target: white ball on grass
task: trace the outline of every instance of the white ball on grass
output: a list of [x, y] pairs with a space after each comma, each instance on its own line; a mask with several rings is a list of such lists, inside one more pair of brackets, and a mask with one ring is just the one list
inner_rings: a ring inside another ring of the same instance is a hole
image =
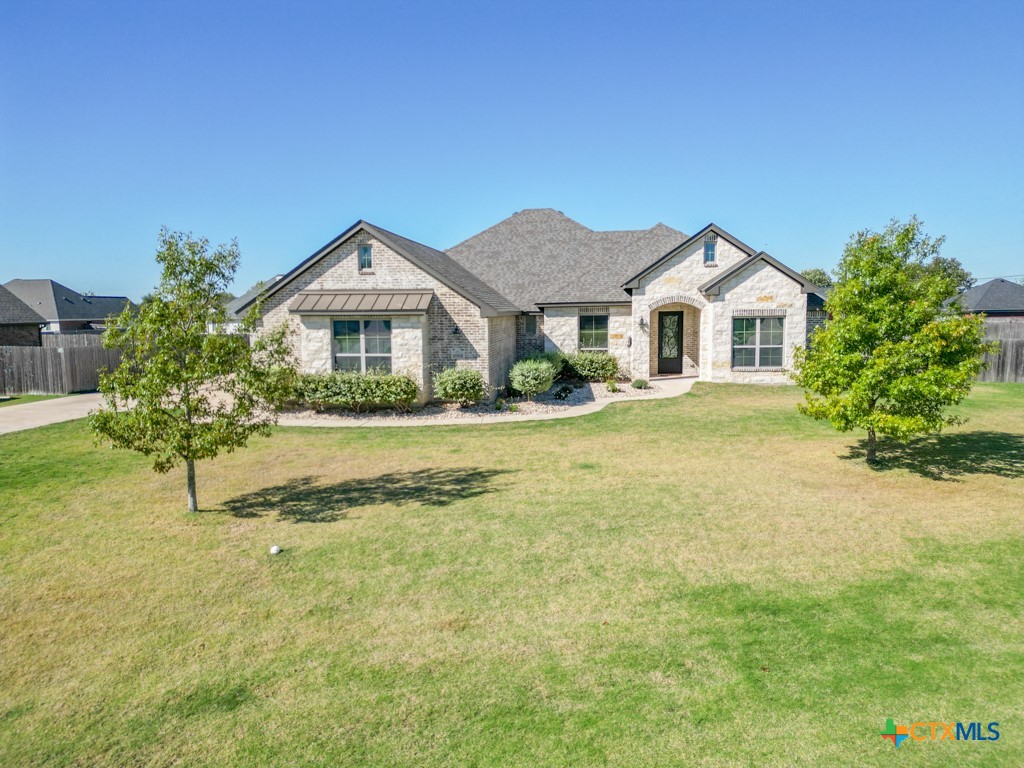
[[270, 547], [270, 554], [275, 555], [280, 553], [281, 552], [281, 548], [279, 546], [275, 545]]

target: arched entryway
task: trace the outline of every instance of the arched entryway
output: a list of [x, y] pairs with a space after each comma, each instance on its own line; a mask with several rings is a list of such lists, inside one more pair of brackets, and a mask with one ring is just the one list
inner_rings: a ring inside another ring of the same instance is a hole
[[689, 300], [682, 297], [669, 297], [650, 306], [650, 375], [698, 375], [700, 364], [700, 337], [701, 309]]

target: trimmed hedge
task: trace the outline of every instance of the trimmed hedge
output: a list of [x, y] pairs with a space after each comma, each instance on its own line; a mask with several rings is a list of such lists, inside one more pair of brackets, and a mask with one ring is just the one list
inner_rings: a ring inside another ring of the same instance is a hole
[[511, 386], [531, 399], [535, 395], [545, 392], [550, 389], [554, 382], [555, 376], [554, 366], [546, 360], [538, 359], [525, 359], [516, 363], [512, 368], [509, 375]]
[[304, 374], [299, 376], [295, 388], [295, 401], [319, 411], [334, 409], [362, 412], [377, 409], [395, 408], [406, 411], [416, 401], [417, 389], [415, 382], [407, 376], [383, 373], [334, 372], [327, 374]]
[[531, 360], [537, 360], [547, 362], [551, 364], [556, 379], [564, 373], [566, 368], [566, 357], [561, 351], [548, 351], [544, 352], [534, 352], [524, 359]]
[[618, 360], [609, 353], [593, 351], [583, 351], [566, 356], [566, 366], [571, 375], [583, 380], [591, 382], [599, 382], [616, 378], [618, 374]]
[[449, 368], [433, 376], [434, 394], [439, 399], [458, 402], [462, 406], [468, 406], [485, 398], [486, 392], [482, 374], [478, 371], [470, 369]]

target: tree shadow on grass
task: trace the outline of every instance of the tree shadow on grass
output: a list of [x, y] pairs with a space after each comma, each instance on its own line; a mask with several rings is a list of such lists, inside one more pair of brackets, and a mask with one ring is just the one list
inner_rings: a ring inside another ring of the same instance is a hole
[[335, 483], [322, 483], [323, 477], [307, 476], [232, 498], [223, 503], [221, 510], [236, 517], [249, 518], [272, 514], [293, 522], [334, 522], [348, 517], [348, 510], [354, 507], [381, 505], [401, 506], [414, 503], [426, 506], [443, 507], [455, 502], [494, 492], [496, 478], [512, 471], [475, 468], [451, 468], [389, 473], [368, 478], [358, 478]]
[[[929, 479], [952, 481], [965, 475], [986, 474], [1015, 479], [1024, 478], [1024, 435], [991, 431], [976, 431], [957, 433], [943, 433], [913, 440], [904, 444], [888, 439], [879, 442], [876, 462], [869, 466], [877, 471], [904, 469]], [[843, 458], [864, 460], [866, 453], [866, 439], [858, 442]]]

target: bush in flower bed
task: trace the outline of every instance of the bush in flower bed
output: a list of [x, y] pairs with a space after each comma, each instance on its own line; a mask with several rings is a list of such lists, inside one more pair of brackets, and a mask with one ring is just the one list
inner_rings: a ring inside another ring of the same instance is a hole
[[556, 380], [566, 372], [566, 355], [559, 351], [546, 351], [544, 352], [536, 352], [530, 355], [525, 359], [544, 361], [550, 363], [553, 369]]
[[469, 406], [485, 398], [486, 392], [483, 377], [479, 371], [468, 369], [449, 368], [435, 375], [433, 381], [435, 395], [438, 399], [457, 402], [462, 406]]
[[545, 392], [550, 389], [554, 382], [555, 376], [554, 366], [546, 360], [538, 359], [527, 359], [517, 362], [511, 369], [509, 376], [511, 387], [531, 400], [534, 395]]
[[573, 376], [582, 380], [592, 382], [601, 382], [616, 378], [618, 374], [618, 362], [616, 358], [607, 352], [591, 351], [584, 351], [568, 355], [565, 359], [568, 372]]
[[325, 374], [304, 374], [299, 376], [295, 388], [294, 400], [298, 403], [318, 411], [332, 409], [362, 412], [379, 409], [395, 408], [406, 412], [418, 397], [416, 383], [408, 376], [372, 371], [367, 373], [351, 372], [336, 372]]

